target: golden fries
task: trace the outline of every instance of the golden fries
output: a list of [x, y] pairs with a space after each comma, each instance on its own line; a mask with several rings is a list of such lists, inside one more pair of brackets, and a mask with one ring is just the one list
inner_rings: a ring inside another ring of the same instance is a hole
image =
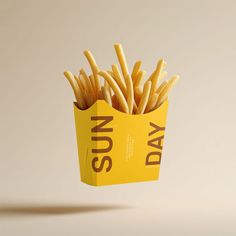
[[142, 94], [142, 92], [140, 88], [139, 87], [135, 87], [134, 90], [134, 99], [137, 105], [139, 104]]
[[68, 71], [64, 72], [65, 77], [66, 77], [71, 85], [75, 95], [77, 102], [78, 105], [80, 109], [85, 109], [86, 107], [86, 105], [84, 101], [83, 96], [78, 84], [77, 83], [72, 73]]
[[145, 110], [145, 113], [149, 112], [155, 109], [155, 107], [157, 103], [158, 98], [158, 94], [156, 93], [154, 93], [154, 94], [150, 99], [149, 105], [148, 103]]
[[82, 83], [83, 84], [85, 89], [87, 90], [91, 97], [92, 101], [92, 104], [96, 99], [96, 92], [93, 88], [93, 87], [89, 78], [84, 70], [85, 69], [81, 69], [80, 71], [80, 75]]
[[123, 80], [120, 73], [117, 65], [115, 64], [113, 64], [112, 67], [112, 71], [114, 75], [114, 78], [120, 88], [122, 92], [125, 97], [127, 96], [127, 90], [126, 85]]
[[111, 98], [112, 96], [112, 92], [111, 88], [107, 82], [108, 81], [104, 81], [104, 86], [108, 91], [110, 95]]
[[167, 83], [161, 91], [158, 97], [157, 103], [156, 107], [158, 107], [167, 99], [168, 95], [168, 93], [170, 90], [175, 84], [179, 78], [179, 76], [175, 75], [177, 76], [173, 76]]
[[142, 97], [141, 97], [139, 105], [136, 113], [139, 114], [143, 114], [144, 112], [149, 99], [152, 83], [151, 81], [147, 81], [144, 86]]
[[141, 67], [142, 62], [140, 61], [138, 61], [134, 64], [133, 69], [131, 76], [131, 77], [133, 81], [135, 77], [139, 71]]
[[95, 80], [93, 75], [89, 75], [89, 78], [92, 86], [95, 94], [96, 94], [96, 89]]
[[91, 52], [87, 50], [83, 52], [85, 53], [84, 54], [88, 61], [90, 65], [91, 69], [92, 70], [95, 82], [96, 90], [96, 96], [99, 97], [100, 89], [101, 91], [100, 82], [98, 76], [99, 69], [93, 56]]
[[162, 83], [158, 88], [156, 91], [157, 94], [161, 94], [160, 93], [167, 83], [167, 81], [166, 81], [162, 82]]
[[125, 78], [125, 80], [127, 88], [127, 102], [129, 110], [129, 114], [132, 114], [133, 113], [134, 99], [133, 84], [131, 76], [128, 73]]
[[116, 52], [121, 68], [124, 78], [129, 74], [128, 69], [128, 68], [125, 56], [121, 44], [116, 44], [114, 45]]
[[108, 104], [112, 106], [112, 102], [110, 93], [108, 89], [106, 88], [108, 87], [102, 86], [101, 90], [102, 89], [103, 96], [105, 100]]
[[135, 87], [139, 87], [141, 82], [141, 81], [145, 75], [146, 73], [146, 71], [140, 70], [137, 74], [135, 78], [134, 79], [134, 85]]
[[128, 105], [125, 98], [116, 82], [115, 81], [106, 71], [100, 71], [99, 74], [101, 76], [106, 80], [114, 92], [114, 93], [117, 97], [117, 99], [121, 108], [124, 112], [129, 113], [129, 110]]
[[165, 61], [162, 59], [158, 62], [157, 67], [152, 75], [150, 80], [152, 81], [152, 85], [150, 93], [151, 97], [154, 94], [157, 88], [157, 86], [162, 70], [165, 64]]
[[[142, 82], [146, 73], [144, 70], [141, 70], [142, 61], [136, 61], [132, 69], [132, 72], [130, 76], [125, 55], [121, 44], [115, 44], [114, 47], [120, 65], [121, 73], [117, 64], [112, 64], [111, 70], [100, 70], [91, 52], [86, 50], [84, 54], [91, 68], [92, 74], [88, 75], [83, 68], [80, 71], [79, 76], [75, 76], [69, 71], [64, 72], [64, 74], [73, 89], [78, 107], [83, 110], [93, 105], [98, 99], [102, 99], [115, 109], [130, 114], [141, 114], [150, 112], [157, 108], [168, 99], [168, 94], [179, 78], [179, 76], [174, 76], [169, 80], [164, 81], [159, 85], [159, 81], [163, 79], [167, 76], [167, 72], [162, 70], [166, 67], [166, 62], [162, 59], [158, 61], [157, 65], [154, 71], [142, 86]], [[100, 84], [100, 77], [102, 77], [104, 84]]]

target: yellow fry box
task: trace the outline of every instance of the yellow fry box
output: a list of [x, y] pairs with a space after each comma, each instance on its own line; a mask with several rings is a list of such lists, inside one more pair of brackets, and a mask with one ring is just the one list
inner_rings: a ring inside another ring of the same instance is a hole
[[74, 102], [74, 109], [76, 130], [78, 150], [80, 169], [81, 181], [90, 185], [97, 186], [135, 182], [157, 180], [159, 176], [160, 167], [163, 145], [164, 136], [168, 106], [168, 101], [164, 102], [160, 107], [153, 111], [148, 113], [136, 115], [128, 114], [118, 111], [112, 107], [103, 100], [97, 100], [91, 107], [85, 110], [80, 110]]

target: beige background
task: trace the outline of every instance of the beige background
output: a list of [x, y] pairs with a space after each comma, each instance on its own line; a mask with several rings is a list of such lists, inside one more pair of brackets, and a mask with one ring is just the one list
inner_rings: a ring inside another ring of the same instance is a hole
[[[236, 117], [235, 106], [236, 92], [235, 64], [236, 52], [236, 1], [149, 1], [30, 1], [0, 1], [0, 144], [0, 235], [147, 235], [236, 235], [236, 192], [235, 183], [236, 179], [235, 124]], [[106, 68], [116, 61], [113, 44], [120, 41], [124, 47], [130, 67], [137, 58], [143, 60], [143, 66], [150, 74], [158, 58], [163, 57], [167, 60], [169, 74], [179, 73], [182, 79], [171, 95], [160, 182], [141, 183], [94, 188], [81, 183], [77, 163], [77, 153], [72, 105], [73, 96], [70, 88], [62, 73], [66, 69], [76, 72], [82, 67], [89, 69], [82, 54], [84, 49], [90, 49], [96, 57], [98, 64]]]

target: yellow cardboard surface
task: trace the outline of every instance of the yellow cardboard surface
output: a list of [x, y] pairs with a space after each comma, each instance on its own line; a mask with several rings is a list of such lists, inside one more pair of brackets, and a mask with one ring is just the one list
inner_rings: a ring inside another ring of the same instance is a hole
[[157, 180], [159, 175], [161, 156], [162, 152], [168, 105], [168, 101], [164, 102], [158, 109], [148, 113], [137, 115], [132, 115], [121, 112], [113, 108], [103, 100], [97, 100], [91, 107], [86, 110], [80, 110], [74, 103], [74, 109], [76, 130], [78, 150], [80, 169], [81, 181], [94, 186], [117, 184], [133, 182]]

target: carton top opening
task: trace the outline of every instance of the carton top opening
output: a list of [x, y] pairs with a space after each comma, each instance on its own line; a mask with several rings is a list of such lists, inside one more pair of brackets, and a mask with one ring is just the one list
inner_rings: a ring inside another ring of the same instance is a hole
[[129, 114], [118, 110], [109, 105], [105, 100], [99, 99], [100, 100], [96, 100], [95, 103], [91, 106], [83, 110], [78, 107], [76, 102], [74, 102], [74, 106], [81, 112], [86, 112], [86, 111], [94, 109], [94, 107], [100, 104], [101, 106], [101, 103], [104, 107], [105, 106], [113, 112], [119, 113], [119, 114], [131, 116], [144, 116], [149, 115], [157, 111], [158, 110], [163, 109], [161, 108], [167, 105], [168, 105], [168, 100], [167, 100], [164, 102], [157, 108], [149, 112], [141, 114]]

